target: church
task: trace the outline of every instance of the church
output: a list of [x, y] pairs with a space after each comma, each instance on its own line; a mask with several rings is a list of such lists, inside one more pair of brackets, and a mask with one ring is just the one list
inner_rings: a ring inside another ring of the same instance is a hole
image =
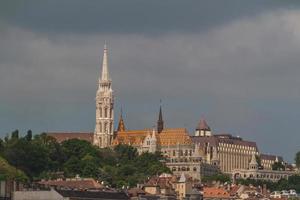
[[[117, 130], [114, 130], [114, 96], [112, 86], [112, 81], [110, 77], [108, 63], [108, 50], [105, 43], [104, 48], [102, 66], [102, 71], [98, 81], [98, 88], [95, 99], [96, 107], [96, 112], [95, 129], [93, 133], [89, 132], [85, 133], [63, 132], [49, 132], [48, 135], [53, 137], [59, 142], [66, 140], [75, 138], [88, 141], [101, 148], [109, 148], [121, 144], [131, 145], [137, 149], [139, 153], [160, 151], [166, 159], [168, 165], [174, 174], [181, 174], [183, 171], [199, 179], [198, 174], [206, 175], [217, 173], [219, 169], [223, 172], [229, 174], [234, 170], [247, 169], [253, 155], [260, 155], [260, 154], [255, 142], [246, 141], [239, 137], [235, 137], [229, 134], [213, 134], [205, 119], [201, 119], [195, 131], [194, 136], [191, 136], [185, 128], [166, 128], [163, 119], [162, 107], [160, 105], [156, 127], [151, 129], [133, 130], [127, 130], [121, 111], [119, 119]], [[261, 163], [265, 169], [269, 169], [273, 163], [281, 157], [270, 155], [268, 156], [261, 154]]]

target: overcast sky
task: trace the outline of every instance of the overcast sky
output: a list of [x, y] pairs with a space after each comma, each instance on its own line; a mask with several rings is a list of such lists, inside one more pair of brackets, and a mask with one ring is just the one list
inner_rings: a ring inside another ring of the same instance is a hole
[[22, 133], [31, 128], [35, 134], [44, 131], [93, 131], [95, 120], [95, 96], [102, 59], [104, 41], [107, 40], [109, 51], [109, 68], [115, 94], [115, 115], [119, 116], [119, 110], [122, 105], [126, 126], [130, 129], [150, 128], [156, 124], [160, 99], [162, 99], [164, 120], [166, 127], [186, 127], [192, 135], [200, 117], [205, 118], [215, 133], [229, 133], [257, 142], [260, 151], [284, 156], [289, 161], [293, 161], [295, 153], [300, 150], [300, 136], [299, 132], [300, 106], [300, 0], [250, 0], [246, 1], [236, 0], [198, 0], [192, 1], [162, 0], [129, 0], [125, 1], [113, 0], [102, 1], [98, 0], [71, 0], [27, 1], [8, 0], [0, 2], [0, 133], [2, 137], [18, 128]]

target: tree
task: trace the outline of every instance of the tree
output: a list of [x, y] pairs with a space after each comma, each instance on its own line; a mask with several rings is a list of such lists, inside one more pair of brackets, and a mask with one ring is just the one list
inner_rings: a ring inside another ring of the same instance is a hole
[[38, 144], [32, 144], [26, 140], [24, 139], [20, 139], [12, 146], [6, 149], [5, 154], [8, 161], [18, 168], [22, 169], [22, 170], [32, 178], [34, 176], [39, 175], [39, 173], [47, 169], [48, 165], [48, 157], [46, 149], [42, 146]]
[[299, 150], [296, 154], [295, 158], [295, 162], [297, 167], [300, 168], [300, 152]]
[[19, 137], [19, 132], [16, 128], [16, 130], [12, 132], [11, 137], [13, 139], [18, 139]]
[[259, 167], [262, 168], [263, 167], [261, 163], [261, 159], [259, 155], [255, 155], [255, 157]]
[[77, 139], [71, 139], [65, 141], [61, 144], [62, 146], [63, 152], [65, 153], [66, 157], [71, 158], [69, 157], [75, 156], [79, 158], [79, 159], [83, 158], [86, 154], [89, 154], [93, 156], [97, 156], [98, 154], [98, 150], [96, 147], [92, 146], [92, 144], [86, 141]]
[[221, 174], [216, 174], [211, 176], [203, 177], [202, 180], [203, 182], [207, 182], [218, 181], [222, 183], [226, 183], [225, 182], [229, 183], [231, 180], [230, 176], [225, 174], [223, 174], [219, 173]]
[[272, 166], [272, 170], [277, 170], [284, 171], [285, 170], [285, 166], [280, 162], [274, 162], [274, 164]]
[[32, 132], [33, 131], [29, 130], [28, 129], [26, 137], [27, 141], [31, 141], [32, 139]]
[[82, 166], [80, 161], [76, 156], [72, 156], [64, 165], [64, 170], [65, 174], [69, 177], [73, 177], [78, 174], [79, 176], [81, 173]]
[[4, 143], [2, 139], [0, 137], [0, 155], [1, 155], [4, 149]]
[[137, 154], [137, 149], [133, 147], [128, 145], [124, 145], [120, 144], [121, 145], [117, 145], [114, 149], [115, 153], [116, 152], [119, 159], [119, 160], [124, 161], [132, 160], [137, 157], [138, 153]]

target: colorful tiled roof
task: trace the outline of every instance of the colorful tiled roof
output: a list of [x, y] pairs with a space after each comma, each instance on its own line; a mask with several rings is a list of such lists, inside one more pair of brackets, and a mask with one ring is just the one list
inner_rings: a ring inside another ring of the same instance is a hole
[[[167, 129], [163, 129], [161, 133], [160, 134], [156, 134], [157, 140], [158, 143], [163, 146], [174, 145], [180, 144], [181, 145], [188, 144], [192, 144], [192, 140], [190, 138], [186, 129], [182, 128], [169, 128]], [[147, 135], [152, 133], [152, 130], [148, 129], [144, 129], [146, 130], [132, 130], [117, 132], [117, 135], [113, 142], [113, 145], [123, 144], [127, 144], [135, 146], [141, 145], [144, 140], [147, 136]]]

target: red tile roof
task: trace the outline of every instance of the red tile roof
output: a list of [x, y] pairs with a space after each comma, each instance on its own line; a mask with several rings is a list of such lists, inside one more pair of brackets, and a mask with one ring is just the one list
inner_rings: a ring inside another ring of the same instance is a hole
[[40, 181], [39, 183], [40, 185], [56, 187], [74, 189], [99, 189], [104, 187], [93, 179], [89, 178], [84, 178], [86, 179], [80, 179], [62, 180], [56, 180]]
[[205, 146], [205, 144], [209, 143], [210, 146], [217, 146], [220, 144], [218, 143], [234, 144], [238, 145], [254, 147], [257, 151], [258, 150], [257, 146], [255, 142], [242, 140], [241, 138], [234, 137], [228, 134], [223, 134], [221, 135], [214, 135], [209, 137], [191, 136], [193, 143], [198, 143], [202, 146]]
[[54, 138], [60, 143], [66, 140], [73, 139], [78, 139], [87, 141], [91, 143], [93, 142], [93, 133], [89, 132], [48, 132], [47, 135], [52, 137]]
[[214, 187], [204, 187], [203, 190], [203, 197], [206, 198], [230, 198], [230, 196], [229, 191], [228, 193], [225, 189]]
[[205, 130], [210, 131], [211, 130], [207, 123], [204, 119], [200, 119], [200, 120], [196, 129], [199, 130]]

